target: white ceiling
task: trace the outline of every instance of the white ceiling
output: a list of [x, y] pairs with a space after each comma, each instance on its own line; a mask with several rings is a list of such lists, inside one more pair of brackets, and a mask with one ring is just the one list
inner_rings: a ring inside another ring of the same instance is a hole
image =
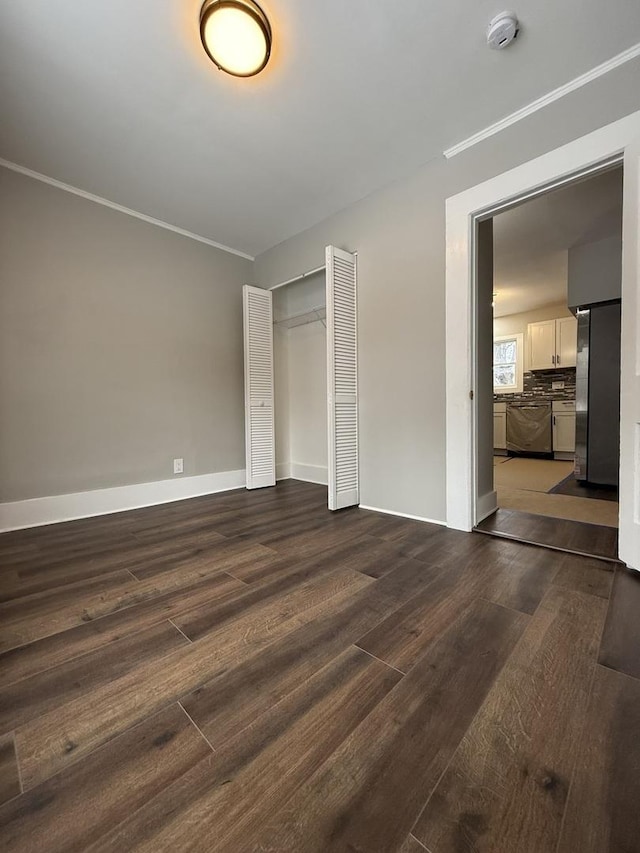
[[569, 248], [578, 244], [595, 240], [620, 232], [622, 223], [622, 168], [617, 169], [549, 193], [494, 217], [494, 316], [501, 317], [567, 301], [567, 261]]
[[135, 210], [254, 255], [418, 167], [453, 144], [640, 41], [640, 11], [636, 0], [520, 0], [516, 7], [523, 27], [518, 41], [506, 51], [492, 52], [483, 43], [487, 22], [499, 9], [494, 0], [263, 0], [274, 31], [274, 53], [268, 68], [254, 79], [235, 79], [216, 70], [201, 48], [198, 33], [199, 0], [0, 0], [0, 156]]

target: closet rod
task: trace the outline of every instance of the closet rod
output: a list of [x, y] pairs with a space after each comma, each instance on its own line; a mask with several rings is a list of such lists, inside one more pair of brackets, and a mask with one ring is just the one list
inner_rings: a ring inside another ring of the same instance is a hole
[[[323, 265], [303, 273], [290, 279], [269, 287], [268, 290], [272, 291], [304, 279], [305, 278], [323, 271], [327, 268], [324, 263]], [[357, 257], [358, 253], [357, 251], [352, 254]]]
[[272, 286], [267, 289], [272, 291], [301, 280], [307, 277], [325, 270], [325, 264], [316, 268], [303, 273], [290, 279], [280, 283]]

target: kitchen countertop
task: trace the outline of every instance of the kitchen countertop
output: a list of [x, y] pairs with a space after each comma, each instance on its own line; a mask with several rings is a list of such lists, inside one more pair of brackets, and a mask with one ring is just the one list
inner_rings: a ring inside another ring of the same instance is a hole
[[559, 401], [575, 402], [575, 394], [570, 396], [559, 392], [542, 395], [529, 395], [525, 394], [515, 395], [510, 394], [500, 395], [494, 395], [493, 403], [547, 403], [551, 404], [552, 402]]

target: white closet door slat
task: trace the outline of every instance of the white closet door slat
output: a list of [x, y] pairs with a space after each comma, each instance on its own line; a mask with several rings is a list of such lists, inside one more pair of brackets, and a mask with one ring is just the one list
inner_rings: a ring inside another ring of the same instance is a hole
[[334, 510], [359, 504], [358, 429], [357, 369], [357, 317], [356, 256], [329, 245], [326, 249], [326, 294], [328, 406], [328, 493], [329, 509]]
[[249, 286], [243, 286], [245, 393], [246, 488], [251, 489], [275, 485], [274, 375], [273, 354], [272, 292]]

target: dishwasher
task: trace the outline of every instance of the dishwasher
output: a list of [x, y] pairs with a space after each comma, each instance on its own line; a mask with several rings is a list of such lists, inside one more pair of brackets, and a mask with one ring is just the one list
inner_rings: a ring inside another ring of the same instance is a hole
[[507, 404], [507, 451], [524, 454], [550, 454], [552, 450], [552, 411], [551, 404], [547, 402], [515, 402]]

